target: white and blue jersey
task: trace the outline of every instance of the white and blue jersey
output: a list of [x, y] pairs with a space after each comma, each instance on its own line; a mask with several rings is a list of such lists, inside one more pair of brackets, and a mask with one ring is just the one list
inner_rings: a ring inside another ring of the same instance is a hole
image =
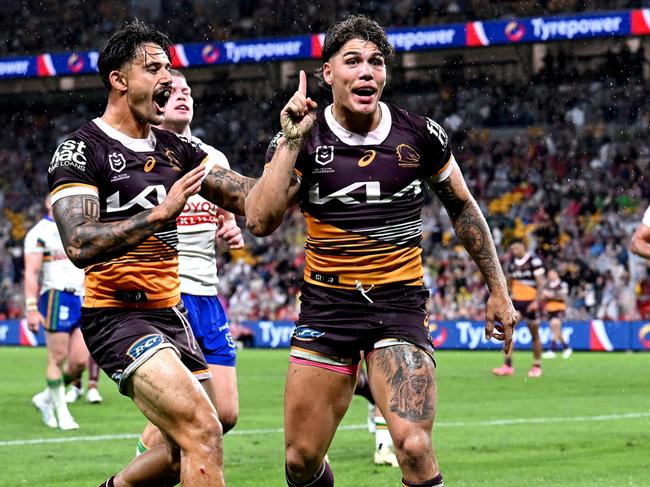
[[44, 328], [51, 332], [62, 332], [69, 333], [79, 326], [81, 305], [84, 292], [84, 271], [74, 266], [65, 253], [56, 223], [50, 218], [46, 216], [30, 229], [25, 238], [24, 245], [25, 254], [35, 253], [42, 254], [41, 281], [41, 287], [38, 305], [39, 312], [44, 316]]
[[[189, 198], [181, 215], [177, 218], [180, 286], [182, 300], [188, 312], [190, 325], [208, 363], [214, 365], [235, 366], [236, 348], [232, 339], [226, 314], [217, 296], [217, 287], [218, 281], [215, 242], [215, 235], [217, 228], [217, 206], [197, 194]], [[193, 140], [219, 165], [229, 169], [229, 163], [224, 154], [193, 136]]]

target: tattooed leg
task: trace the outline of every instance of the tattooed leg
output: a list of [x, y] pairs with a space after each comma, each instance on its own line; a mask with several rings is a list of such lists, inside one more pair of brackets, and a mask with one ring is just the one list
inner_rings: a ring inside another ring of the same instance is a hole
[[397, 345], [375, 350], [368, 359], [368, 372], [371, 389], [377, 405], [384, 415], [395, 446], [397, 456], [404, 479], [414, 483], [425, 482], [439, 474], [431, 439], [431, 432], [435, 414], [437, 393], [434, 362], [429, 355], [414, 345]]

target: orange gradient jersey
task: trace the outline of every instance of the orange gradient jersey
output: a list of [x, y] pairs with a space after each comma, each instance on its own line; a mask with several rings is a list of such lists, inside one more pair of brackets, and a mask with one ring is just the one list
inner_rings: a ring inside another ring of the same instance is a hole
[[[75, 132], [57, 148], [49, 167], [48, 180], [53, 204], [68, 196], [90, 195], [98, 197], [100, 221], [108, 223], [124, 220], [161, 203], [175, 182], [187, 172], [205, 160], [208, 155], [193, 142], [167, 131], [152, 128], [148, 139], [133, 139], [112, 128], [100, 119], [95, 119]], [[177, 248], [178, 240], [176, 222], [170, 222], [167, 226], [124, 255], [107, 259], [101, 263], [86, 267], [84, 307], [128, 307], [161, 308], [174, 306], [180, 299]], [[93, 205], [92, 199], [85, 204]]]
[[541, 259], [527, 252], [521, 259], [512, 258], [507, 267], [509, 277], [511, 281], [511, 298], [515, 301], [532, 301], [536, 299], [537, 291], [536, 277], [541, 276], [545, 273]]
[[[333, 116], [331, 105], [319, 114], [310, 134], [299, 155], [295, 171], [300, 183], [299, 201], [307, 224], [305, 282], [335, 288], [353, 289], [357, 286], [422, 285], [423, 271], [421, 257], [423, 186], [426, 180], [437, 182], [447, 178], [456, 164], [449, 147], [447, 134], [435, 121], [380, 102], [382, 117], [378, 127], [367, 134], [352, 133], [337, 123]], [[267, 152], [267, 162], [271, 161], [277, 136]]]

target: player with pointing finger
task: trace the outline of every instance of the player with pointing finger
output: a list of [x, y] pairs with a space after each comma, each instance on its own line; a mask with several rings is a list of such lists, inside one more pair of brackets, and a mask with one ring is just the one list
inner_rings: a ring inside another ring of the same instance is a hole
[[264, 236], [279, 226], [288, 207], [299, 202], [307, 224], [306, 255], [300, 314], [292, 339], [285, 395], [285, 449], [287, 486], [329, 487], [335, 485], [332, 470], [324, 458], [338, 426], [352, 399], [361, 355], [365, 357], [371, 391], [389, 426], [405, 487], [444, 485], [431, 440], [437, 397], [434, 352], [427, 326], [426, 303], [430, 294], [423, 285], [421, 213], [423, 205], [423, 183], [427, 183], [446, 208], [459, 239], [478, 266], [490, 291], [486, 312], [486, 336], [503, 340], [509, 348], [516, 316], [487, 222], [467, 187], [444, 130], [436, 122], [380, 100], [393, 50], [382, 27], [364, 16], [353, 16], [329, 28], [323, 44], [321, 81], [332, 91], [333, 103], [317, 114], [316, 103], [307, 96], [307, 77], [301, 71], [299, 88], [281, 113], [282, 131], [274, 138], [269, 149], [264, 174], [247, 196], [245, 207], [249, 231]]

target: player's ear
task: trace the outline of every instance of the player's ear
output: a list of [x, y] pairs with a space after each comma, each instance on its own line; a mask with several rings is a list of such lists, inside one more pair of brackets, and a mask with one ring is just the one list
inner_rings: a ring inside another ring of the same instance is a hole
[[332, 86], [332, 68], [330, 63], [326, 61], [323, 65], [322, 72], [322, 76], [323, 80], [327, 85]]
[[127, 89], [128, 83], [124, 72], [116, 70], [112, 70], [109, 75], [109, 80], [111, 87], [120, 92], [125, 92]]

